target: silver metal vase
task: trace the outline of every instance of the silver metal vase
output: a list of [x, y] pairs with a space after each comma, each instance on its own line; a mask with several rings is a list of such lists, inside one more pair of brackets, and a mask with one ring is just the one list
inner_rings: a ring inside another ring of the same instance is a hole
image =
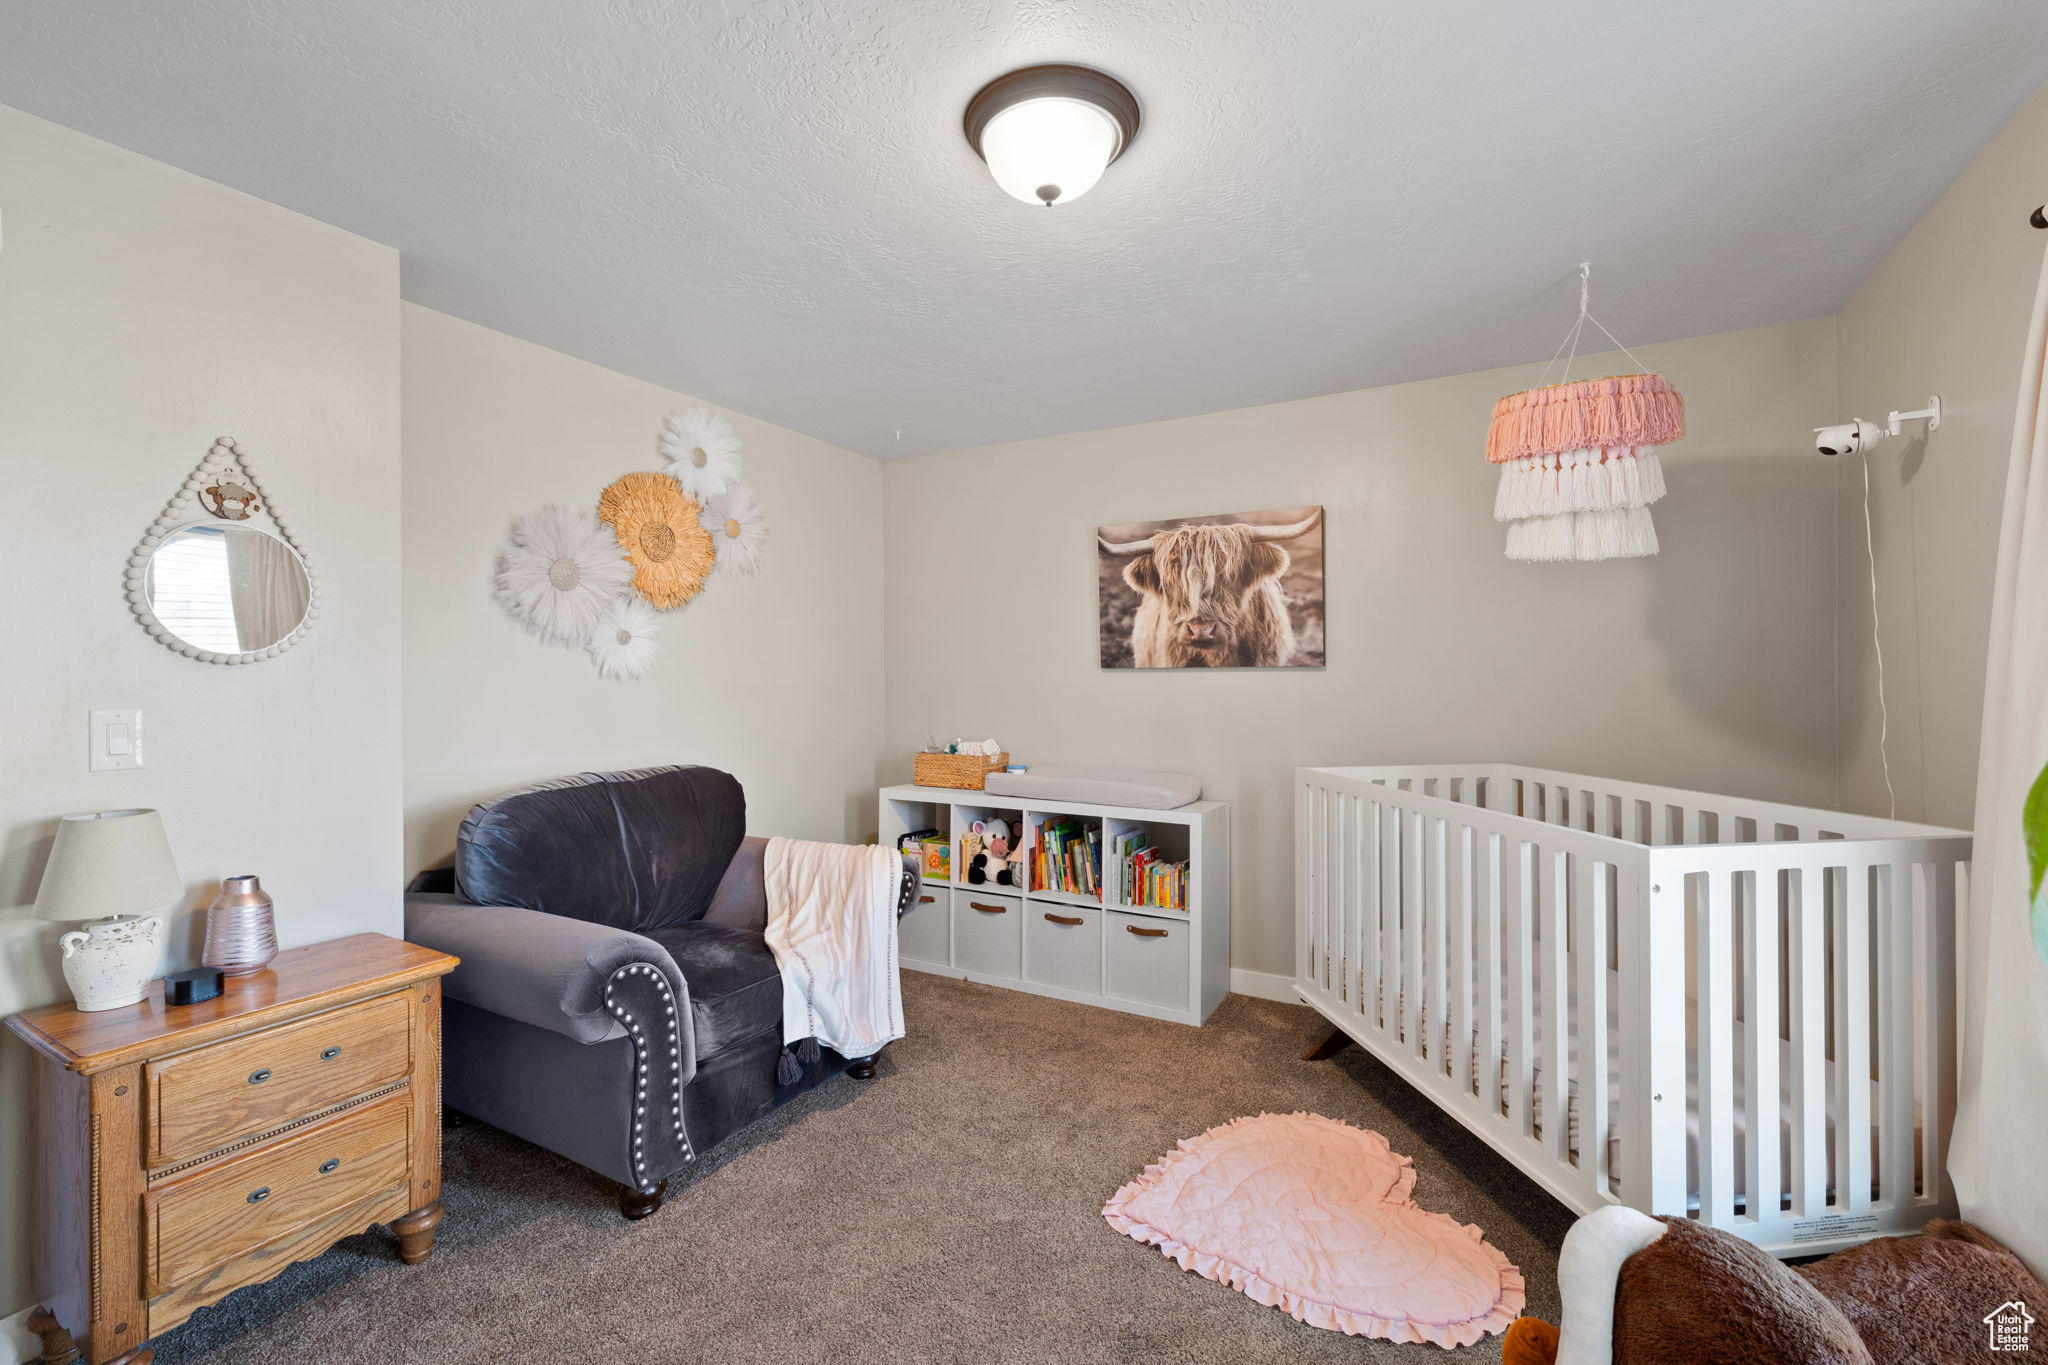
[[262, 889], [256, 875], [239, 875], [223, 879], [221, 892], [208, 908], [202, 964], [217, 968], [230, 977], [247, 975], [263, 969], [278, 953], [272, 900]]

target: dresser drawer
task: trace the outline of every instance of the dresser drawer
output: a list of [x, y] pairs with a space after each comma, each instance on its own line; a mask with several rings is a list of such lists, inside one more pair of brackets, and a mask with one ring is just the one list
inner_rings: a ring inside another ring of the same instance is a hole
[[412, 1097], [402, 1092], [172, 1181], [145, 1196], [145, 1251], [150, 1293], [160, 1292], [369, 1197], [407, 1182]]
[[199, 1155], [406, 1076], [412, 1065], [408, 994], [388, 995], [229, 1041], [149, 1063], [146, 1070], [148, 1103], [147, 1165], [157, 1166]]

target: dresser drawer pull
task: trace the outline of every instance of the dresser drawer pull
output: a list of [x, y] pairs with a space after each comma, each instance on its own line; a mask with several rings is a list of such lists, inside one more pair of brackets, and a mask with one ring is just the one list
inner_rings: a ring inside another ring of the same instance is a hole
[[991, 905], [975, 902], [969, 902], [971, 907], [979, 912], [997, 914], [1006, 913], [1007, 907], [999, 905]]
[[324, 1174], [332, 1173], [340, 1167], [341, 1163], [338, 1158], [332, 1158], [323, 1162], [318, 1168], [319, 1173]]
[[919, 903], [924, 904], [929, 904], [935, 902], [935, 896], [927, 894], [919, 896]]
[[1079, 926], [1085, 923], [1084, 917], [1072, 917], [1057, 915], [1049, 912], [1044, 915], [1045, 920], [1052, 923], [1067, 926]]
[[1136, 926], [1127, 926], [1127, 933], [1143, 937], [1167, 937], [1168, 930], [1143, 928]]
[[263, 1187], [255, 1190], [248, 1195], [247, 1202], [253, 1205], [261, 1202], [270, 1197], [272, 1190], [268, 1187]]
[[251, 1073], [247, 1079], [249, 1084], [254, 1085], [261, 1084], [269, 1080], [273, 1074], [270, 1069], [264, 1068]]
[[338, 1046], [330, 1046], [322, 1051], [320, 1055], [321, 1060], [333, 1060], [340, 1056], [342, 1049]]

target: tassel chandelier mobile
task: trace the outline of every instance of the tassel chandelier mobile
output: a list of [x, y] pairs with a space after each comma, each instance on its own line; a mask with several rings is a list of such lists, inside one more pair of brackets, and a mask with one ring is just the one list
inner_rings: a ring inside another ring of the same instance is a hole
[[1494, 518], [1507, 524], [1506, 555], [1512, 559], [1534, 562], [1583, 561], [1656, 555], [1658, 543], [1649, 507], [1667, 491], [1657, 449], [1684, 435], [1683, 399], [1663, 376], [1647, 372], [1572, 381], [1569, 373], [1585, 326], [1589, 322], [1633, 363], [1642, 364], [1590, 312], [1590, 263], [1580, 263], [1580, 313], [1541, 376], [1545, 381], [1563, 356], [1563, 381], [1506, 396], [1496, 402], [1487, 440], [1487, 459], [1501, 468]]

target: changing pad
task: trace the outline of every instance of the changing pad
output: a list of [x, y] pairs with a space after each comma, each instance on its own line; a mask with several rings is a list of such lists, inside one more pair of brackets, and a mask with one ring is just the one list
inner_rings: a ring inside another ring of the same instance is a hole
[[1152, 809], [1172, 809], [1189, 804], [1202, 796], [1200, 779], [1190, 774], [1141, 770], [1042, 765], [1023, 773], [989, 772], [983, 788], [991, 794], [1023, 798]]

